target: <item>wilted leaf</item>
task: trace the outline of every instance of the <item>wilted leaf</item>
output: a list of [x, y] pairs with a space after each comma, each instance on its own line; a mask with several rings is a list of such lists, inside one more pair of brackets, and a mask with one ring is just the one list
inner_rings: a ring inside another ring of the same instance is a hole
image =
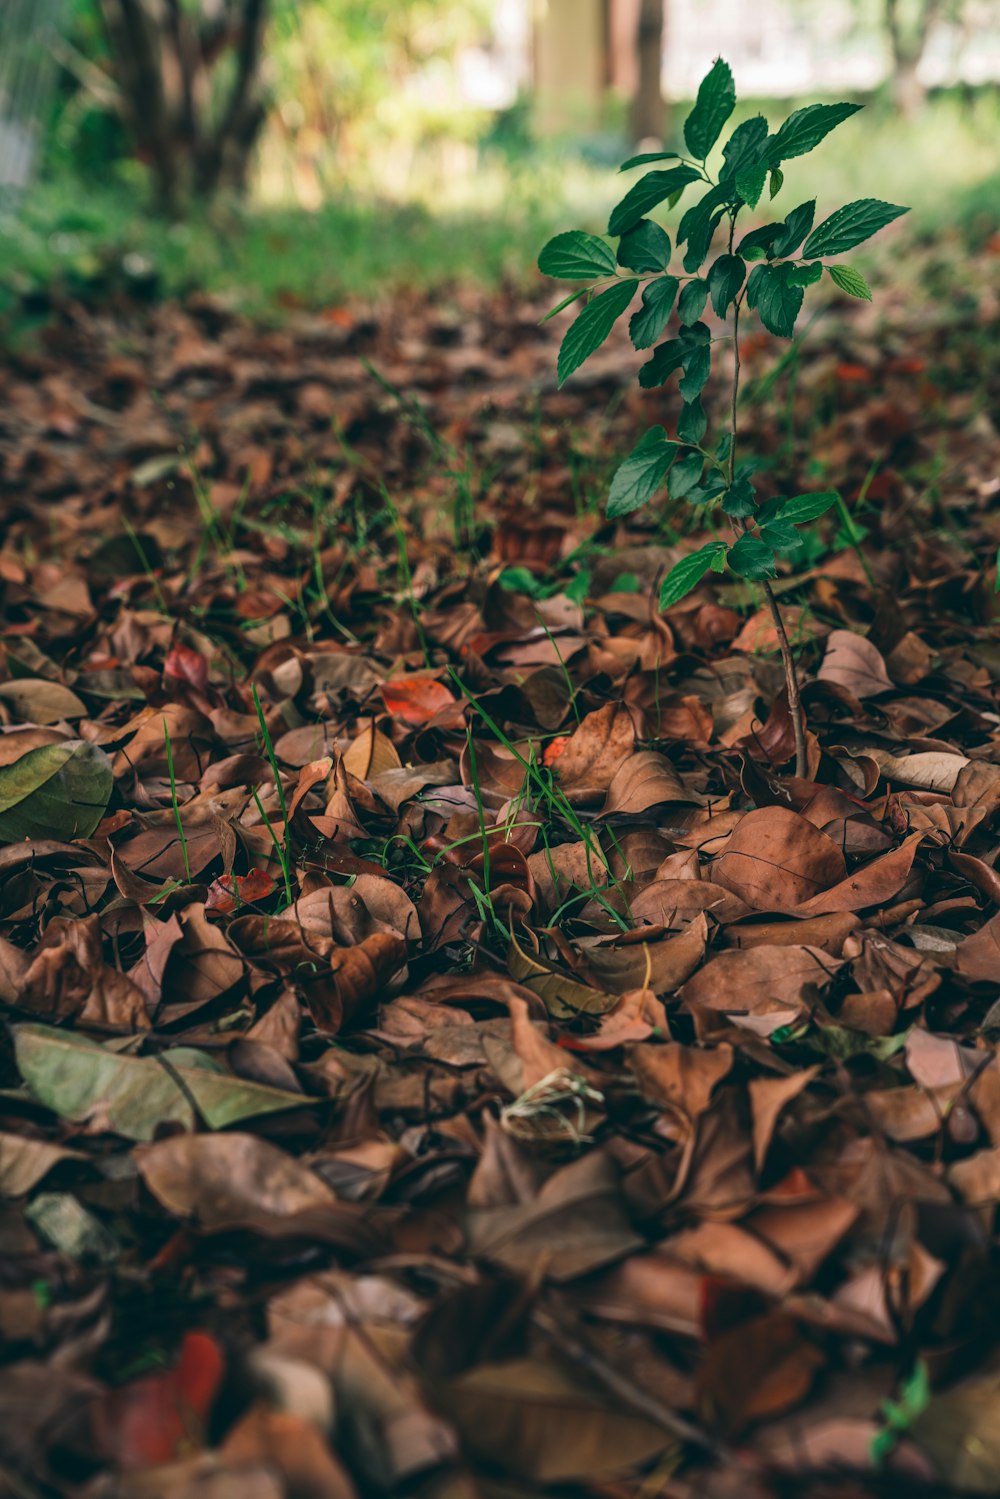
[[109, 1131], [134, 1140], [151, 1140], [161, 1124], [176, 1123], [191, 1131], [201, 1119], [214, 1130], [254, 1117], [303, 1106], [303, 1096], [257, 1085], [228, 1075], [202, 1055], [179, 1049], [148, 1058], [118, 1055], [84, 1037], [38, 1025], [21, 1025], [14, 1028], [15, 1050], [18, 1068], [35, 1098], [60, 1116], [85, 1125], [90, 1133]]
[[103, 817], [113, 788], [112, 767], [103, 751], [96, 746], [80, 740], [69, 740], [31, 750], [12, 763], [0, 767], [0, 842], [13, 842], [28, 838], [58, 838], [67, 840], [89, 836]]

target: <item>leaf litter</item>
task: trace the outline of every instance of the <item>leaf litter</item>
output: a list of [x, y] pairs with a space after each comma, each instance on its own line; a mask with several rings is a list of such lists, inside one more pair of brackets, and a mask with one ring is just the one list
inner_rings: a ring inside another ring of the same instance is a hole
[[1000, 668], [992, 587], [999, 439], [982, 399], [998, 382], [982, 351], [997, 308], [985, 291], [970, 327], [945, 327], [898, 295], [886, 321], [864, 308], [804, 342], [784, 396], [747, 338], [753, 442], [779, 466], [813, 463], [840, 485], [854, 521], [779, 589], [803, 667], [809, 778], [791, 775], [794, 747], [773, 628], [747, 586], [706, 584], [664, 615], [655, 604], [660, 579], [691, 545], [661, 513], [609, 524], [596, 504], [620, 434], [652, 415], [653, 397], [623, 390], [630, 356], [616, 340], [559, 394], [549, 374], [558, 333], [529, 298], [513, 306], [470, 291], [253, 327], [204, 296], [147, 310], [61, 305], [36, 344], [11, 353], [1, 380], [0, 479], [5, 508], [0, 726], [0, 995], [5, 1031], [0, 1099], [0, 1479], [16, 1494], [343, 1499], [378, 1493], [452, 1498], [1000, 1491], [995, 1218], [1000, 1195]]

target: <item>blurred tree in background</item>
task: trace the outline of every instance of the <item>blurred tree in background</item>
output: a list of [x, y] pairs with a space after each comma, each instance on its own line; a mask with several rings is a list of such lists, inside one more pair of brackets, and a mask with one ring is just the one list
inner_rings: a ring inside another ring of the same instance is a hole
[[61, 60], [103, 116], [116, 116], [139, 157], [150, 169], [159, 206], [174, 213], [192, 200], [209, 198], [221, 188], [244, 189], [251, 155], [267, 113], [261, 70], [270, 0], [86, 0], [76, 0], [69, 40], [58, 49]]

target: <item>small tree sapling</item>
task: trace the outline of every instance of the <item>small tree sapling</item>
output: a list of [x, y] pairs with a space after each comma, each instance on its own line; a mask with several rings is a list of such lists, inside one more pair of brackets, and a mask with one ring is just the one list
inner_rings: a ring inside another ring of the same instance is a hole
[[[566, 332], [558, 355], [558, 379], [561, 386], [604, 341], [641, 291], [641, 301], [628, 322], [633, 347], [652, 352], [637, 376], [644, 390], [662, 386], [677, 372], [683, 404], [673, 438], [660, 425], [650, 428], [618, 469], [610, 487], [607, 514], [615, 518], [641, 508], [665, 486], [672, 499], [701, 507], [720, 507], [734, 533], [731, 541], [714, 540], [681, 560], [666, 576], [659, 599], [662, 609], [678, 602], [712, 569], [761, 583], [778, 636], [794, 733], [796, 776], [807, 774], [805, 728], [792, 649], [772, 585], [779, 556], [802, 546], [799, 530], [837, 503], [835, 492], [809, 493], [758, 502], [752, 461], [739, 458], [740, 317], [744, 310], [755, 312], [767, 331], [791, 339], [806, 291], [826, 273], [843, 293], [870, 300], [871, 292], [861, 272], [844, 262], [831, 263], [909, 210], [871, 197], [845, 204], [814, 227], [815, 199], [798, 204], [783, 219], [765, 223], [736, 238], [740, 214], [756, 208], [766, 188], [772, 201], [783, 185], [782, 163], [809, 152], [861, 107], [852, 103], [815, 104], [796, 110], [773, 133], [761, 114], [740, 123], [723, 146], [717, 177], [705, 165], [737, 103], [731, 69], [719, 58], [704, 79], [683, 130], [688, 155], [659, 151], [629, 158], [620, 169], [648, 168], [612, 210], [607, 232], [618, 248], [585, 231], [560, 232], [541, 250], [539, 269], [551, 277], [588, 284], [571, 293], [555, 311], [582, 299], [584, 305]], [[701, 396], [710, 375], [713, 345], [731, 340], [732, 370], [727, 426], [711, 445], [706, 440], [708, 420]], [[694, 188], [703, 193], [684, 213], [675, 236], [684, 272], [671, 271], [672, 239], [648, 214], [665, 202], [670, 208]], [[716, 317], [729, 323], [729, 337], [717, 339], [701, 317], [709, 300]], [[719, 227], [723, 227], [726, 248], [703, 270]], [[676, 308], [677, 332], [665, 336]]]

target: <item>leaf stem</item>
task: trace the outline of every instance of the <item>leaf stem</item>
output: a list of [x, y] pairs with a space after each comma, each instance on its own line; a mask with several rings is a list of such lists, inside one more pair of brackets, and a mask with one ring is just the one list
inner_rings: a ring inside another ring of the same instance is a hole
[[[807, 753], [804, 721], [798, 679], [792, 650], [777, 598], [769, 581], [763, 578], [761, 584], [777, 634], [784, 673], [795, 746], [795, 776], [803, 780], [807, 774]], [[738, 336], [742, 294], [734, 299], [732, 343], [734, 360], [731, 396], [728, 474], [729, 488], [734, 485], [738, 428], [738, 398], [741, 368]], [[733, 253], [736, 213], [730, 216], [729, 253]], [[734, 520], [733, 529], [739, 534], [742, 527]]]

